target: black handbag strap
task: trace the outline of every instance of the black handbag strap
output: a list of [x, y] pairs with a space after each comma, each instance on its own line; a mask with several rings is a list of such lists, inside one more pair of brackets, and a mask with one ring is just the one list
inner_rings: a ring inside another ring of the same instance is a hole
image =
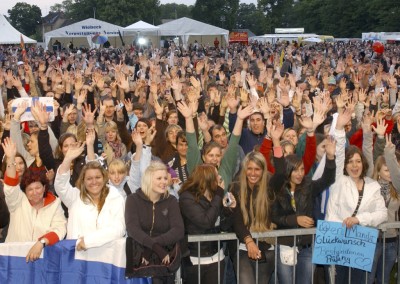
[[357, 214], [362, 200], [364, 192], [365, 181], [363, 179], [363, 184], [361, 192], [360, 190], [359, 193], [358, 202], [356, 207], [352, 215], [352, 217], [355, 217]]

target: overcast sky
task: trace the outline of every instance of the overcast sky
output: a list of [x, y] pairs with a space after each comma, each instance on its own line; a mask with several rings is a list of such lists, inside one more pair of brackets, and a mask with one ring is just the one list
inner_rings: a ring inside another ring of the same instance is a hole
[[[44, 16], [48, 14], [51, 6], [52, 6], [56, 3], [62, 3], [62, 0], [1, 0], [0, 10], [0, 14], [8, 15], [8, 9], [10, 9], [15, 6], [16, 3], [20, 2], [24, 2], [33, 5], [33, 4], [38, 6], [42, 11], [42, 16]], [[195, 3], [195, 0], [160, 0], [161, 4], [170, 3], [175, 3], [182, 4], [191, 5]], [[248, 3], [246, 4], [252, 3], [256, 4], [258, 0], [240, 0], [241, 3]]]

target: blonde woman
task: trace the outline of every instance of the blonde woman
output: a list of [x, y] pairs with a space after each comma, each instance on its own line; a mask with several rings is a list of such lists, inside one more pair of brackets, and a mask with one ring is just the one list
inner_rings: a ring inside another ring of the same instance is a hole
[[[237, 201], [238, 205], [234, 210], [233, 221], [233, 228], [240, 242], [239, 249], [239, 283], [256, 283], [256, 263], [258, 260], [258, 275], [259, 283], [269, 283], [270, 278], [274, 269], [274, 250], [269, 250], [271, 246], [263, 240], [260, 240], [257, 247], [255, 240], [251, 237], [251, 232], [266, 232], [272, 228], [271, 213], [272, 198], [268, 192], [267, 177], [267, 165], [264, 156], [258, 152], [250, 152], [244, 158], [238, 182], [232, 183], [231, 190]], [[237, 261], [236, 259], [233, 264], [236, 265]]]
[[107, 185], [108, 179], [108, 175], [105, 169], [97, 162], [89, 162], [83, 168], [74, 188], [70, 183], [70, 163], [83, 152], [85, 146], [75, 143], [69, 147], [62, 163], [58, 169], [57, 175], [55, 181], [55, 188], [56, 192], [64, 204], [68, 207], [69, 213], [69, 217], [67, 229], [67, 239], [78, 239], [76, 246], [78, 251], [94, 247], [98, 247], [124, 236], [125, 234], [124, 209], [124, 199], [114, 187]]
[[110, 121], [105, 123], [105, 139], [103, 144], [104, 146], [104, 154], [108, 165], [115, 159], [124, 159], [127, 153], [126, 145], [122, 142], [121, 138], [118, 133], [118, 128], [117, 124], [113, 121]]
[[168, 176], [167, 167], [161, 162], [152, 162], [142, 177], [141, 188], [127, 197], [125, 214], [126, 226], [128, 234], [127, 247], [127, 266], [126, 275], [129, 277], [142, 277], [143, 266], [160, 266], [156, 270], [149, 272], [153, 278], [153, 283], [170, 283], [171, 279], [174, 279], [172, 272], [165, 270], [163, 266], [168, 267], [173, 261], [176, 244], [183, 239], [184, 233], [183, 221], [176, 198], [168, 194]]

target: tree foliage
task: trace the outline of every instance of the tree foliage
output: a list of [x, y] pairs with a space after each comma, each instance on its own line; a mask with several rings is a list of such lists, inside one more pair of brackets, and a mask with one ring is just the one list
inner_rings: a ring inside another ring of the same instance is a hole
[[239, 0], [197, 0], [192, 10], [192, 17], [197, 20], [226, 29], [231, 30], [236, 27], [236, 20], [237, 14], [239, 7]]
[[28, 36], [32, 36], [35, 35], [37, 25], [41, 24], [41, 11], [39, 7], [35, 5], [31, 5], [23, 2], [18, 2], [13, 8], [8, 10], [9, 18], [11, 24], [20, 32]]
[[241, 29], [247, 29], [251, 30], [254, 34], [264, 34], [269, 32], [265, 26], [265, 18], [262, 12], [253, 4], [249, 4], [241, 3], [238, 10], [237, 14], [236, 23], [236, 28]]
[[193, 6], [188, 6], [183, 4], [167, 3], [169, 4], [164, 4], [160, 5], [160, 19], [174, 19], [184, 17], [192, 18], [192, 12]]
[[[125, 26], [140, 20], [157, 25], [161, 23], [161, 19], [173, 19], [183, 17], [191, 18], [230, 30], [237, 28], [248, 28], [257, 34], [274, 33], [274, 28], [297, 27], [303, 27], [307, 33], [313, 33], [331, 35], [338, 37], [361, 37], [361, 32], [378, 31], [392, 32], [400, 30], [400, 22], [396, 19], [400, 12], [400, 7], [397, 0], [279, 0], [258, 0], [257, 6], [253, 4], [239, 4], [239, 0], [197, 0], [193, 7], [182, 4], [166, 4], [160, 5], [160, 0], [64, 0], [61, 4], [57, 4], [51, 7], [51, 11], [63, 11], [67, 17], [75, 21], [83, 20], [96, 14], [96, 18], [118, 25]], [[34, 19], [33, 15], [23, 16], [24, 21], [18, 18], [21, 13], [17, 12], [12, 20], [16, 27], [26, 32], [20, 25], [27, 23], [27, 19]], [[35, 25], [30, 23], [23, 26], [32, 27]], [[18, 3], [12, 10], [20, 4], [31, 6], [23, 3]], [[27, 34], [34, 34], [28, 30]]]
[[[152, 24], [158, 24], [161, 22], [159, 18], [159, 7], [160, 5], [159, 0], [66, 0], [62, 2], [61, 11], [65, 12], [67, 17], [75, 21], [80, 21], [92, 17], [118, 25], [122, 26], [126, 26], [140, 20], [142, 20]], [[50, 8], [53, 9], [59, 9], [58, 6]]]

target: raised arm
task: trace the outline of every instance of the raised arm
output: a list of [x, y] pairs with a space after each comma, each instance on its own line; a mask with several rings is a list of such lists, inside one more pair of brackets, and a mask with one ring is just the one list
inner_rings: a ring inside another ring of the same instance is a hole
[[336, 142], [336, 176], [335, 181], [337, 181], [343, 176], [345, 156], [345, 150], [346, 138], [345, 133], [344, 126], [350, 121], [352, 113], [352, 110], [347, 108], [348, 109], [342, 110], [341, 110], [338, 116], [334, 135]]
[[396, 159], [395, 150], [395, 146], [392, 142], [391, 137], [391, 135], [386, 135], [385, 140], [386, 138], [386, 145], [384, 149], [384, 155], [387, 167], [388, 167], [391, 177], [392, 183], [397, 192], [400, 193], [400, 167]]
[[369, 166], [368, 168], [367, 175], [368, 177], [372, 177], [374, 168], [373, 151], [373, 134], [371, 128], [372, 119], [370, 114], [366, 114], [363, 118], [362, 123], [363, 136], [362, 151], [364, 155], [365, 156]]
[[19, 180], [17, 175], [16, 168], [15, 157], [17, 152], [16, 145], [10, 138], [6, 138], [2, 144], [7, 161], [7, 165], [4, 180], [4, 188], [5, 198], [9, 211], [12, 212], [16, 210], [19, 205], [22, 201], [24, 194], [19, 187]]

